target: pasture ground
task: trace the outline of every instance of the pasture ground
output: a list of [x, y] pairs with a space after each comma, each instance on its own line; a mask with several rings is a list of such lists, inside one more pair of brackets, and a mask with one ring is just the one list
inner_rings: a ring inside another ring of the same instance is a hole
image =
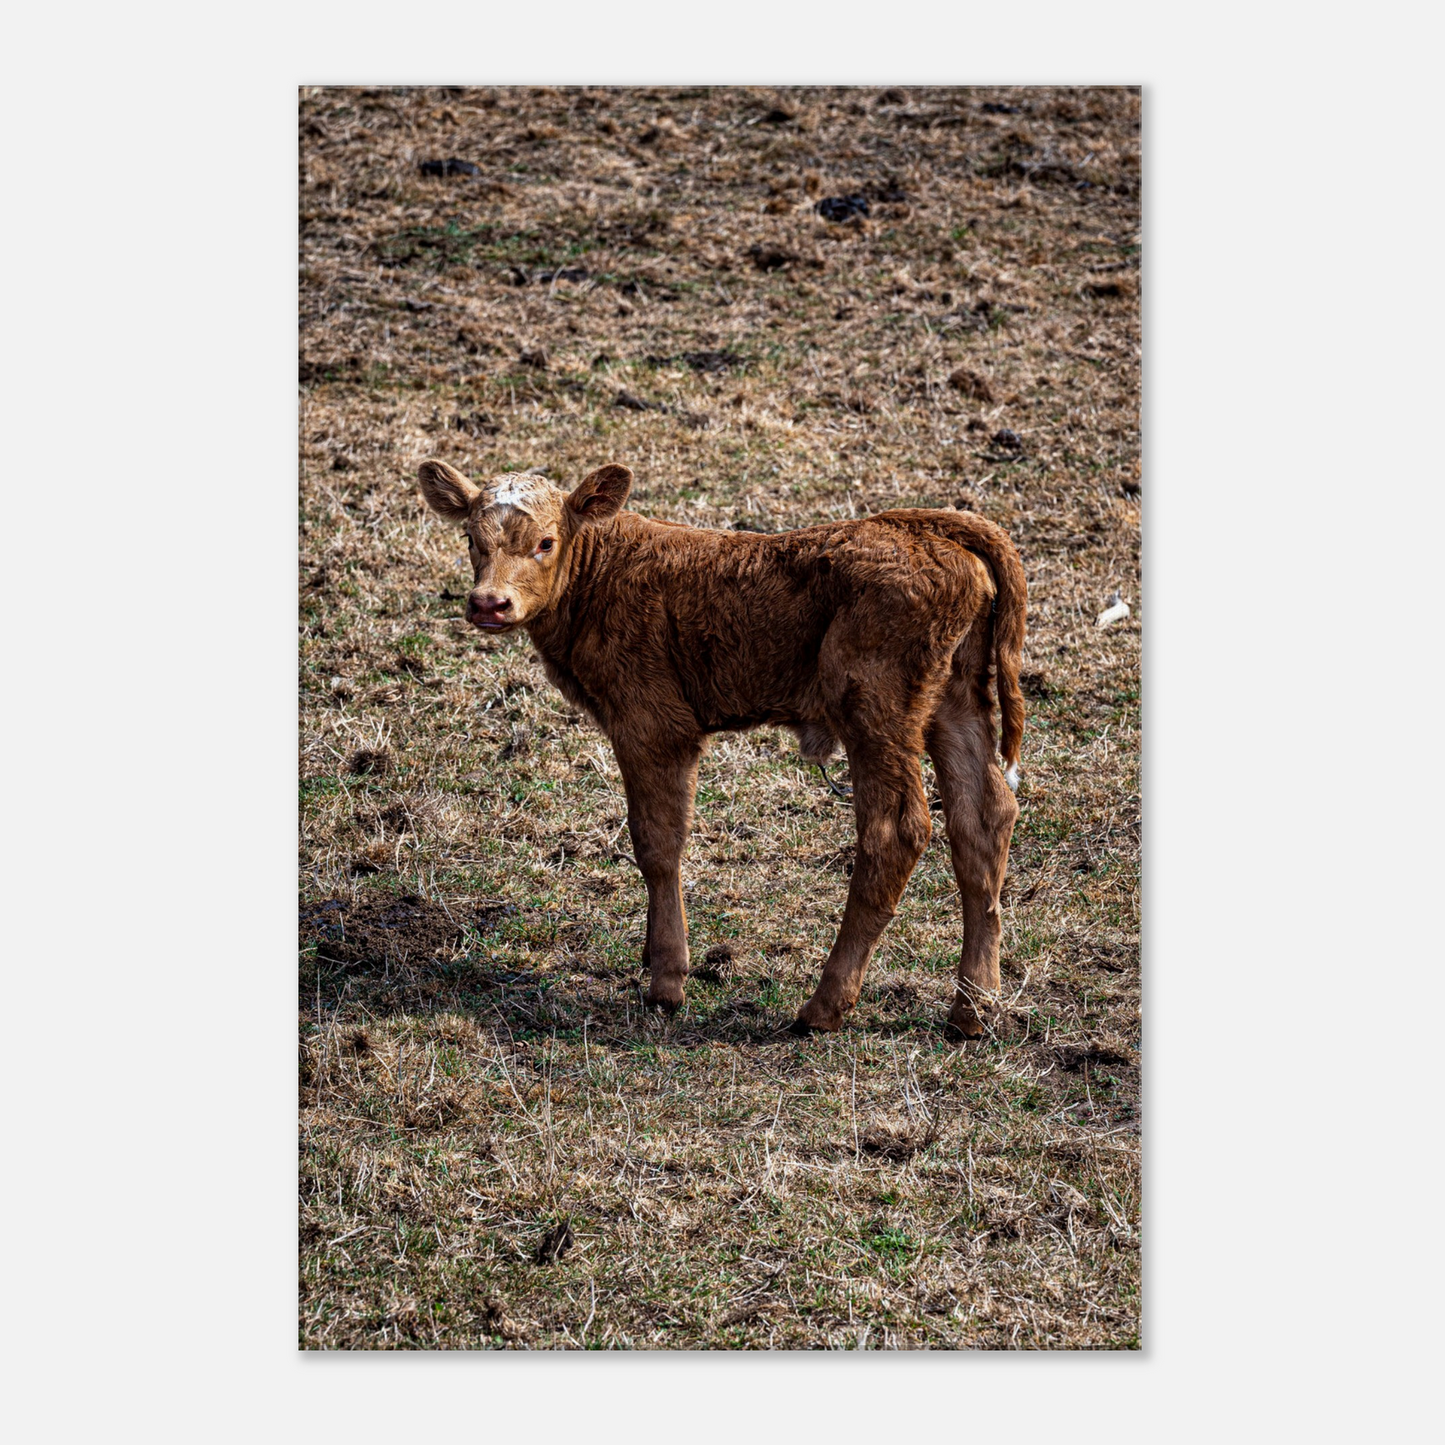
[[[1129, 90], [307, 90], [300, 98], [301, 601], [300, 1330], [302, 1348], [1136, 1348], [1139, 1337], [1139, 95]], [[843, 1033], [800, 1040], [781, 1032], [812, 988], [844, 903], [852, 817], [776, 729], [718, 739], [704, 762], [685, 876], [695, 970], [685, 1011], [665, 1021], [637, 1007], [644, 889], [629, 859], [621, 783], [605, 741], [548, 686], [523, 637], [482, 639], [460, 620], [470, 577], [455, 533], [423, 510], [413, 478], [428, 455], [477, 475], [535, 466], [567, 486], [608, 460], [634, 468], [636, 510], [701, 526], [779, 529], [901, 505], [968, 506], [1004, 525], [1021, 549], [1031, 586], [1021, 810], [1004, 901], [1005, 1014], [997, 1036], [962, 1048], [943, 1037], [960, 917], [940, 821]], [[864, 194], [869, 216], [825, 221], [817, 198]], [[1103, 631], [1093, 621], [1116, 590], [1135, 610]], [[480, 174], [423, 176], [419, 164], [455, 156]]]

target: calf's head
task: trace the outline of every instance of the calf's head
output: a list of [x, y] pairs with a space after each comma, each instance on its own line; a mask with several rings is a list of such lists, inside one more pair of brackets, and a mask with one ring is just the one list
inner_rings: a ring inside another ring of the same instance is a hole
[[419, 485], [426, 503], [441, 516], [464, 527], [474, 571], [474, 587], [467, 600], [467, 620], [485, 631], [505, 631], [534, 619], [551, 608], [564, 590], [570, 552], [582, 529], [603, 523], [620, 509], [631, 487], [632, 473], [625, 466], [607, 465], [591, 473], [569, 494], [532, 472], [499, 475], [479, 487], [444, 462], [428, 459], [419, 469]]

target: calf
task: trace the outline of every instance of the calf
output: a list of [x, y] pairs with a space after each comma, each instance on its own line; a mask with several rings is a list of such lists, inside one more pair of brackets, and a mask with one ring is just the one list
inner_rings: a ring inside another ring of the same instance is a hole
[[[798, 1014], [795, 1029], [837, 1030], [859, 996], [867, 963], [932, 832], [918, 761], [925, 747], [934, 762], [963, 913], [963, 941], [949, 1023], [965, 1036], [977, 1036], [999, 993], [999, 901], [1013, 825], [1024, 708], [1016, 679], [1027, 614], [1025, 578], [1017, 552], [1002, 529], [975, 514], [911, 508], [774, 535], [712, 531], [650, 520], [622, 509], [633, 479], [625, 466], [604, 465], [567, 494], [538, 474], [507, 474], [478, 487], [443, 462], [426, 461], [418, 473], [422, 495], [437, 514], [465, 527], [475, 579], [466, 618], [484, 632], [526, 628], [554, 685], [596, 720], [612, 744], [624, 782], [633, 850], [649, 891], [644, 961], [649, 972], [648, 1002], [670, 1011], [682, 1003], [689, 959], [679, 864], [690, 826], [698, 763], [710, 734], [772, 724], [794, 729], [804, 758], [824, 765], [843, 745], [852, 775], [858, 847], [843, 918], [816, 990]], [[996, 664], [1004, 772], [996, 767], [990, 665]]]

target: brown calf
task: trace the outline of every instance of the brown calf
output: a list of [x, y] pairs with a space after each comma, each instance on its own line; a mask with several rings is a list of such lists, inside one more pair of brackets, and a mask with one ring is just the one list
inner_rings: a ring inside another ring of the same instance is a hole
[[[682, 1003], [689, 958], [679, 864], [690, 826], [698, 763], [709, 734], [770, 724], [794, 728], [804, 757], [823, 764], [844, 746], [853, 779], [858, 848], [843, 919], [816, 991], [801, 1010], [795, 1028], [835, 1030], [857, 1001], [868, 961], [932, 832], [918, 761], [925, 747], [934, 761], [964, 918], [957, 987], [948, 1022], [973, 1037], [998, 995], [999, 899], [1017, 807], [1014, 798], [1024, 713], [1016, 677], [1025, 627], [1026, 583], [1017, 551], [999, 527], [971, 513], [908, 509], [776, 535], [719, 532], [654, 521], [622, 510], [633, 476], [625, 466], [602, 466], [567, 494], [536, 474], [508, 474], [479, 487], [442, 462], [427, 461], [418, 473], [423, 497], [438, 514], [465, 527], [476, 578], [466, 616], [483, 631], [526, 628], [553, 683], [598, 722], [613, 746], [624, 781], [634, 853], [649, 890], [645, 949], [650, 1003], [670, 1010]], [[996, 766], [989, 675], [996, 661], [1005, 774]]]

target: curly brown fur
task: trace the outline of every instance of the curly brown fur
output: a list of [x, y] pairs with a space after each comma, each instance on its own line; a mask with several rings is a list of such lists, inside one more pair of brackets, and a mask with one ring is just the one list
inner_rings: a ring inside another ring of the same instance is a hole
[[[824, 762], [841, 742], [850, 760], [858, 841], [844, 917], [816, 992], [799, 1013], [800, 1025], [833, 1031], [857, 1001], [869, 959], [932, 832], [917, 761], [926, 747], [934, 760], [964, 914], [964, 939], [950, 1024], [972, 1036], [998, 990], [999, 897], [1017, 808], [1012, 795], [1024, 723], [1018, 669], [1026, 622], [1026, 586], [1019, 554], [1001, 528], [972, 513], [907, 508], [775, 535], [718, 532], [652, 521], [623, 510], [633, 475], [616, 464], [595, 470], [569, 494], [534, 474], [508, 474], [479, 487], [442, 462], [427, 461], [420, 470], [421, 491], [436, 512], [465, 526], [475, 575], [467, 618], [489, 632], [526, 627], [553, 683], [595, 719], [613, 746], [624, 781], [634, 853], [649, 895], [644, 961], [650, 972], [648, 1002], [670, 1010], [681, 1004], [689, 957], [679, 864], [690, 826], [698, 763], [710, 734], [771, 724], [797, 730], [805, 756]], [[991, 663], [997, 677], [1006, 781], [993, 762], [995, 738], [989, 682]]]

